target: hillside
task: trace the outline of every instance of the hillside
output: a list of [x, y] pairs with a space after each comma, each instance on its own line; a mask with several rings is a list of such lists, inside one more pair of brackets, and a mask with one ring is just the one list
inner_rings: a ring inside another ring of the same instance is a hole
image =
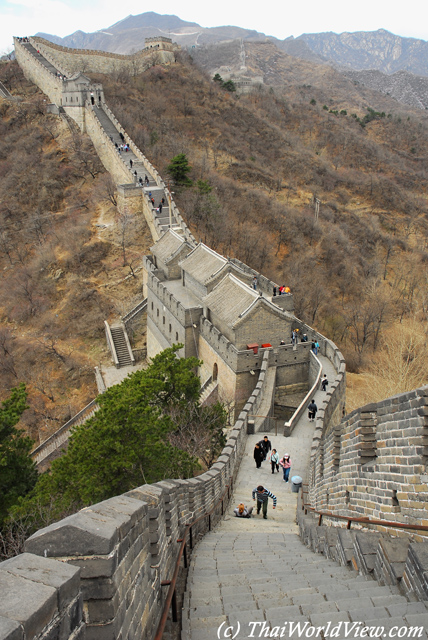
[[[38, 34], [55, 43], [74, 48], [96, 49], [128, 54], [140, 50], [144, 45], [145, 37], [168, 36], [191, 53], [205, 69], [215, 72], [222, 69], [224, 73], [239, 77], [257, 77], [257, 82], [288, 84], [287, 72], [283, 73], [277, 64], [277, 59], [283, 53], [298, 59], [335, 68], [354, 81], [376, 91], [380, 91], [413, 108], [428, 109], [428, 69], [427, 60], [428, 42], [418, 39], [401, 37], [382, 29], [371, 32], [303, 34], [296, 38], [291, 36], [281, 40], [256, 31], [233, 26], [205, 28], [196, 23], [183, 21], [175, 15], [161, 15], [151, 11], [135, 16], [131, 15], [108, 28], [92, 33], [78, 31], [64, 38], [48, 34]], [[249, 73], [244, 58], [245, 49], [253, 42], [263, 45], [270, 43], [270, 59], [264, 61], [270, 68], [269, 73]]]
[[[248, 95], [237, 96], [224, 90], [184, 54], [175, 66], [152, 68], [140, 76], [93, 77], [104, 84], [107, 101], [133, 139], [164, 176], [171, 157], [185, 152], [192, 166], [193, 188], [175, 191], [174, 197], [196, 236], [225, 254], [237, 257], [276, 280], [292, 287], [296, 303], [296, 314], [325, 333], [343, 348], [350, 371], [365, 371], [397, 336], [396, 322], [411, 323], [410, 338], [404, 336], [401, 353], [414, 353], [408, 345], [426, 321], [427, 205], [427, 116], [399, 106], [389, 97], [356, 85], [333, 68], [313, 65], [278, 52], [275, 65], [271, 64], [271, 42], [246, 44], [246, 71], [272, 75], [271, 87], [260, 86]], [[5, 286], [1, 298], [3, 342], [2, 394], [20, 379], [30, 384], [30, 408], [26, 420], [32, 434], [43, 438], [95, 395], [92, 366], [106, 355], [102, 328], [103, 318], [119, 316], [141, 295], [141, 279], [130, 276], [129, 266], [123, 264], [108, 181], [85, 137], [72, 135], [65, 122], [46, 113], [42, 96], [24, 80], [14, 63], [1, 68], [1, 79], [13, 93], [23, 96], [23, 102], [1, 102], [2, 190], [0, 197], [3, 229], [1, 261]], [[135, 268], [151, 243], [146, 229], [136, 224], [127, 250]], [[276, 85], [276, 65], [287, 78], [286, 86]], [[314, 220], [314, 198], [321, 200], [319, 221]], [[425, 372], [416, 372], [417, 385], [425, 381]], [[417, 341], [419, 353], [425, 354], [424, 342]], [[366, 390], [357, 389], [357, 396], [367, 398]]]
[[45, 97], [24, 79], [15, 62], [0, 66], [0, 79], [17, 98], [16, 103], [0, 99], [0, 269], [2, 281], [0, 296], [0, 399], [4, 399], [12, 386], [25, 381], [29, 392], [29, 410], [24, 413], [24, 424], [35, 441], [43, 440], [95, 397], [97, 393], [93, 367], [101, 362], [111, 362], [106, 350], [103, 326], [104, 319], [116, 318], [130, 308], [141, 295], [142, 281], [137, 268], [152, 239], [138, 221], [134, 221], [135, 228], [127, 240], [128, 262], [132, 263], [137, 277], [130, 277], [130, 267], [124, 266], [114, 206], [109, 200], [109, 180], [88, 139], [69, 127], [65, 120], [47, 114]]
[[[171, 157], [185, 152], [193, 168], [192, 176], [196, 185], [190, 190], [176, 190], [175, 198], [196, 236], [224, 254], [236, 256], [279, 282], [291, 285], [295, 295], [297, 315], [317, 327], [342, 347], [351, 371], [363, 370], [381, 348], [385, 329], [394, 326], [395, 318], [426, 319], [427, 202], [427, 155], [428, 132], [426, 115], [399, 107], [393, 99], [354, 84], [327, 66], [321, 75], [313, 65], [278, 55], [289, 63], [287, 87], [258, 88], [251, 94], [238, 96], [225, 92], [188, 59], [170, 68], [154, 67], [142, 76], [126, 81], [126, 98], [121, 84], [100, 76], [109, 103], [132, 137], [164, 175]], [[270, 43], [246, 45], [248, 70], [251, 66], [250, 52]], [[319, 222], [314, 221], [314, 196], [321, 201]]]

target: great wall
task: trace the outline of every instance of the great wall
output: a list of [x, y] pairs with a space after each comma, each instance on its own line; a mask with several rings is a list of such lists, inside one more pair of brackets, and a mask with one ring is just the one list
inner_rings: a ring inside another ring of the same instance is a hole
[[[220, 457], [210, 470], [192, 479], [159, 481], [92, 506], [37, 532], [26, 542], [25, 553], [0, 564], [0, 639], [143, 639], [181, 636], [185, 640], [219, 637], [217, 631], [223, 624], [233, 628], [234, 637], [281, 637], [276, 635], [250, 636], [248, 624], [273, 626], [295, 621], [316, 625], [360, 622], [402, 628], [420, 625], [424, 639], [428, 629], [428, 555], [426, 505], [428, 498], [428, 387], [367, 406], [345, 415], [345, 362], [336, 345], [294, 317], [292, 296], [271, 296], [274, 284], [239, 261], [227, 260], [195, 240], [156, 170], [133, 143], [105, 103], [102, 86], [91, 82], [83, 73], [117, 71], [140, 72], [154, 63], [174, 63], [174, 45], [166, 39], [147, 43], [148, 47], [132, 57], [66, 49], [38, 38], [16, 39], [15, 55], [26, 76], [41, 88], [51, 101], [50, 111], [71, 120], [89, 135], [101, 159], [117, 184], [119, 207], [145, 216], [155, 244], [144, 265], [148, 295], [141, 305], [147, 311], [148, 357], [178, 340], [184, 344], [182, 355], [199, 354], [204, 363], [199, 375], [207, 390], [221, 397], [231, 388], [237, 417]], [[278, 509], [267, 523], [254, 518], [243, 522], [230, 517], [232, 502], [247, 501], [257, 480], [250, 455], [261, 430], [269, 430], [269, 415], [279, 393], [281, 399], [298, 391], [301, 399], [275, 439], [298, 460], [292, 469], [305, 479], [302, 493], [286, 491], [277, 475], [259, 476], [279, 497]], [[163, 195], [167, 202], [163, 217], [157, 214], [139, 180], [146, 175], [157, 200]], [[289, 335], [292, 327], [308, 335], [309, 343], [280, 345], [280, 335]], [[315, 423], [308, 423], [305, 407], [314, 396], [319, 408]], [[224, 297], [238, 290], [237, 307], [224, 312]], [[114, 144], [124, 139], [130, 148], [126, 163]], [[62, 446], [71, 426], [67, 424], [52, 447]], [[328, 393], [320, 391], [321, 373], [329, 374]], [[313, 339], [321, 344], [316, 356], [309, 347]], [[91, 402], [79, 418], [84, 419], [95, 409]], [[256, 278], [257, 292], [250, 286]]]

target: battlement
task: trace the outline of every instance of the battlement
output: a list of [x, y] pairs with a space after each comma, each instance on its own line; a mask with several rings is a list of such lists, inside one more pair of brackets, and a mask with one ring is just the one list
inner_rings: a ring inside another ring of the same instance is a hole
[[[0, 635], [6, 640], [27, 636], [47, 640], [59, 634], [66, 640], [101, 640], [105, 638], [152, 638], [157, 628], [166, 598], [166, 590], [161, 583], [170, 579], [185, 526], [193, 521], [192, 534], [194, 541], [223, 515], [219, 507], [209, 518], [198, 519], [212, 509], [235, 478], [246, 440], [248, 416], [257, 413], [264, 392], [268, 359], [266, 354], [263, 360], [256, 389], [239, 416], [220, 456], [210, 470], [197, 477], [186, 480], [169, 480], [139, 487], [127, 493], [87, 508], [39, 531], [27, 540], [24, 554], [0, 564], [0, 584], [3, 592], [0, 607]], [[15, 597], [19, 589], [20, 598]]]
[[145, 38], [145, 45], [144, 49], [149, 50], [155, 48], [159, 49], [163, 49], [172, 51], [175, 48], [179, 47], [169, 38], [161, 36], [157, 36], [155, 37], [151, 37]]
[[324, 424], [313, 443], [309, 491], [310, 502], [316, 509], [329, 511], [333, 514], [376, 518], [399, 523], [416, 524], [427, 524], [426, 507], [428, 500], [428, 386], [359, 408], [348, 415], [338, 424], [331, 422]]

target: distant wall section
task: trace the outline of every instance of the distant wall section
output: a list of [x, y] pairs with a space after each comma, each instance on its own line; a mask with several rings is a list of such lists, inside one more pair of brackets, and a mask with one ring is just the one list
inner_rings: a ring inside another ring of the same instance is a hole
[[49, 72], [45, 66], [35, 57], [31, 54], [19, 40], [15, 37], [14, 42], [15, 53], [17, 61], [23, 72], [26, 78], [38, 86], [49, 98], [55, 105], [60, 105], [63, 88], [63, 82], [54, 74]]
[[175, 62], [175, 54], [173, 50], [162, 48], [162, 42], [154, 49], [150, 48], [142, 50], [133, 55], [123, 55], [102, 51], [82, 49], [74, 49], [60, 46], [39, 37], [34, 37], [29, 40], [40, 52], [47, 59], [64, 73], [74, 73], [78, 72], [87, 73], [111, 73], [124, 72], [135, 75], [144, 71], [155, 64], [167, 64]]

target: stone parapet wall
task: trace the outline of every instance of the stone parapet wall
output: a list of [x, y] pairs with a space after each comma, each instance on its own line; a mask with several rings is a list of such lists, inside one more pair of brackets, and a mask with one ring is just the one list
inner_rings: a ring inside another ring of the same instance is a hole
[[[97, 50], [81, 49], [74, 49], [55, 44], [39, 37], [31, 37], [30, 41], [48, 60], [67, 75], [78, 72], [97, 73], [103, 73], [126, 72], [132, 75], [140, 73], [153, 66], [153, 51], [147, 50], [142, 50], [133, 55], [124, 55]], [[175, 62], [175, 55], [172, 51], [159, 48], [155, 52], [157, 64], [166, 64]]]
[[[0, 564], [0, 584], [2, 595], [0, 606], [0, 637], [4, 640], [35, 637], [45, 640], [56, 638], [63, 640], [101, 640], [125, 638], [131, 640], [152, 639], [160, 619], [167, 593], [161, 582], [171, 580], [178, 552], [180, 539], [187, 525], [213, 508], [237, 473], [246, 442], [248, 415], [256, 414], [262, 400], [269, 355], [265, 354], [256, 388], [239, 416], [220, 456], [210, 470], [197, 477], [185, 480], [169, 480], [143, 486], [85, 509], [37, 532], [26, 543], [26, 553]], [[208, 529], [208, 518], [202, 518], [192, 529], [193, 542]], [[212, 515], [212, 524], [222, 516], [219, 506]]]
[[86, 628], [83, 618], [83, 596], [80, 586], [80, 569], [69, 564], [29, 553], [25, 553], [0, 563], [0, 639], [5, 640], [21, 640], [35, 638], [39, 640], [67, 639], [84, 640]]
[[[336, 514], [360, 517], [367, 517], [401, 523], [428, 525], [427, 507], [428, 501], [428, 386], [355, 410], [340, 422], [333, 421], [318, 436], [318, 442], [314, 442], [309, 493], [311, 504], [319, 510], [326, 510]], [[332, 412], [328, 404], [325, 411]], [[403, 535], [402, 531], [396, 531], [396, 535]]]
[[[414, 614], [421, 614], [419, 620], [428, 620], [425, 604], [413, 602], [417, 600], [428, 602], [428, 542], [413, 543], [410, 539], [398, 538], [385, 532], [379, 533], [371, 526], [353, 523], [352, 531], [345, 529], [345, 525], [335, 522], [336, 526], [330, 526], [325, 516], [320, 524], [319, 515], [308, 510], [306, 501], [307, 497], [305, 491], [302, 498], [299, 494], [297, 505], [297, 519], [301, 540], [316, 553], [320, 553], [344, 566], [356, 571], [360, 574], [378, 581], [379, 585], [388, 585], [398, 589], [407, 596], [411, 604], [406, 603], [406, 608], [412, 608]], [[410, 616], [414, 620], [420, 616]]]
[[[94, 111], [97, 107], [93, 107], [88, 101], [85, 106], [85, 129], [89, 136], [100, 159], [104, 166], [111, 175], [116, 184], [126, 184], [134, 182], [132, 173], [125, 163], [102, 126]], [[72, 113], [69, 113], [70, 117], [72, 117]]]
[[37, 58], [33, 56], [17, 38], [14, 38], [14, 44], [16, 59], [26, 78], [35, 84], [48, 96], [51, 101], [57, 105], [61, 105], [61, 98], [63, 87], [62, 81], [54, 74], [49, 71]]

